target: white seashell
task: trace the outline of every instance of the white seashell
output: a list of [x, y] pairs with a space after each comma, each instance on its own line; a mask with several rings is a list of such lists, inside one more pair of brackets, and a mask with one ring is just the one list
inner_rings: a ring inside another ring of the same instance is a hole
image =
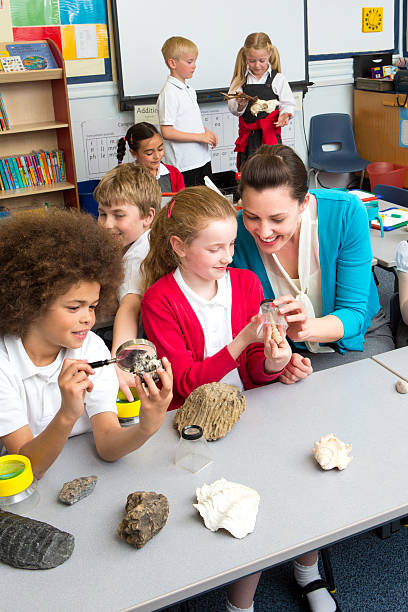
[[340, 470], [345, 469], [349, 464], [353, 458], [348, 456], [352, 448], [352, 444], [346, 444], [338, 439], [332, 433], [324, 436], [317, 442], [315, 442], [312, 452], [315, 459], [324, 470], [329, 470], [336, 467]]
[[255, 490], [238, 483], [231, 482], [222, 478], [209, 485], [205, 484], [200, 488], [197, 488], [196, 493], [198, 503], [192, 505], [198, 510], [204, 521], [206, 527], [214, 532], [221, 528], [228, 530], [235, 538], [242, 538], [254, 531], [260, 498], [259, 494]]
[[400, 379], [396, 382], [395, 387], [398, 392], [402, 394], [404, 394], [408, 393], [408, 382]]
[[258, 99], [255, 103], [250, 106], [250, 111], [255, 117], [261, 112], [267, 112], [268, 114], [274, 111], [280, 105], [279, 100], [274, 99], [272, 100], [262, 100]]

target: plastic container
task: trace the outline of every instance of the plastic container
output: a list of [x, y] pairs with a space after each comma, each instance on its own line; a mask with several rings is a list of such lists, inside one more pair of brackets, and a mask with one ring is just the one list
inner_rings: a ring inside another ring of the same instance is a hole
[[93, 197], [93, 192], [96, 187], [100, 181], [98, 180], [89, 180], [89, 181], [78, 182], [78, 193], [79, 197], [80, 207], [83, 211], [92, 214], [97, 220], [98, 216], [98, 205], [96, 201]]
[[34, 478], [30, 461], [26, 456], [15, 454], [0, 456], [0, 508], [4, 510], [11, 510], [17, 512], [25, 508], [26, 510], [37, 505], [39, 497], [36, 490], [38, 481]]
[[190, 425], [183, 428], [180, 440], [176, 449], [175, 462], [177, 466], [193, 473], [198, 472], [213, 462], [212, 454], [210, 450], [207, 442], [203, 435], [203, 431], [201, 427], [197, 425]]
[[371, 192], [377, 184], [381, 184], [390, 185], [402, 188], [404, 187], [405, 176], [407, 167], [389, 162], [374, 162], [367, 165], [367, 170], [370, 181]]
[[139, 422], [139, 414], [141, 402], [140, 401], [137, 392], [135, 388], [130, 388], [131, 391], [134, 398], [134, 402], [128, 402], [128, 401], [122, 391], [118, 392], [116, 403], [117, 410], [119, 423], [120, 423], [122, 427], [127, 427]]

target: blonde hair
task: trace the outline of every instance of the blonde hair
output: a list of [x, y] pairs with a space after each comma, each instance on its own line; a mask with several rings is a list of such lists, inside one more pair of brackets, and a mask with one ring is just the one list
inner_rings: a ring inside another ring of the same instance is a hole
[[187, 246], [195, 239], [200, 231], [206, 227], [211, 220], [223, 219], [236, 216], [235, 211], [227, 199], [206, 186], [198, 186], [187, 188], [177, 193], [173, 199], [158, 213], [150, 233], [150, 249], [148, 255], [141, 264], [142, 286], [144, 291], [162, 277], [171, 272], [180, 264], [179, 258], [171, 246], [170, 240], [171, 236], [178, 236]]
[[190, 40], [180, 36], [173, 36], [165, 41], [161, 49], [162, 54], [164, 58], [166, 65], [168, 65], [168, 60], [171, 59], [179, 60], [184, 53], [190, 52], [194, 53], [197, 57], [198, 53], [198, 48], [196, 44]]
[[133, 163], [126, 163], [118, 166], [107, 172], [94, 190], [93, 195], [99, 205], [110, 207], [116, 204], [120, 201], [124, 201], [139, 208], [142, 218], [147, 217], [152, 207], [156, 213], [160, 210], [161, 204], [161, 190], [156, 179], [153, 175], [151, 171], [141, 164]]
[[273, 70], [281, 73], [281, 66], [279, 53], [276, 47], [272, 43], [268, 35], [262, 32], [249, 34], [245, 40], [244, 45], [238, 52], [235, 65], [234, 72], [231, 83], [231, 87], [238, 88], [242, 86], [246, 81], [247, 61], [246, 52], [250, 49], [255, 49], [257, 50], [266, 49], [269, 56], [269, 61]]

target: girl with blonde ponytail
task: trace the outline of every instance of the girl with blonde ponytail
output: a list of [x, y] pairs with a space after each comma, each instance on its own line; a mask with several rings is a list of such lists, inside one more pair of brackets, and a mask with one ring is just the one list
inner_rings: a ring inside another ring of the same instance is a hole
[[281, 127], [287, 125], [295, 110], [295, 101], [286, 77], [281, 73], [280, 57], [277, 49], [272, 43], [268, 35], [262, 32], [258, 32], [248, 35], [237, 56], [229, 93], [235, 94], [240, 92], [264, 101], [276, 100], [279, 104], [276, 109], [259, 111], [255, 108], [251, 109], [253, 104], [244, 97], [235, 97], [227, 102], [231, 113], [239, 117], [239, 135], [236, 142], [237, 160], [237, 165], [239, 169], [246, 159], [256, 151], [261, 144], [271, 145], [281, 143]]

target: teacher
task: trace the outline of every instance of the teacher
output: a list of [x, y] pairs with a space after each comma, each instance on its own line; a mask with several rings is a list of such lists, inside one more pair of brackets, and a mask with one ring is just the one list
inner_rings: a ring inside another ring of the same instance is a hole
[[263, 145], [243, 166], [239, 188], [243, 209], [238, 215], [238, 232], [233, 263], [235, 267], [249, 269], [256, 273], [262, 284], [265, 298], [273, 298], [275, 304], [288, 323], [287, 335], [295, 344], [297, 351], [311, 358], [314, 371], [357, 360], [395, 348], [389, 325], [381, 308], [372, 272], [372, 255], [367, 215], [364, 206], [357, 197], [347, 192], [320, 189], [308, 191], [308, 174], [302, 161], [290, 147], [281, 144], [271, 146]]

